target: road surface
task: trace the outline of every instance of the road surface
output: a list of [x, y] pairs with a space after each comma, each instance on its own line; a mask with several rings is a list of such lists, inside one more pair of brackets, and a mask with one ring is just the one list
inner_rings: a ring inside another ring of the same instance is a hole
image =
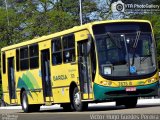
[[112, 120], [116, 120], [121, 119], [126, 120], [130, 119], [132, 120], [136, 119], [143, 120], [159, 120], [160, 118], [160, 100], [158, 100], [155, 102], [154, 103], [155, 100], [146, 100], [148, 101], [143, 100], [146, 102], [139, 102], [136, 108], [127, 109], [126, 110], [124, 106], [120, 106], [116, 107], [114, 102], [107, 104], [109, 103], [91, 104], [90, 103], [89, 108], [87, 111], [81, 112], [64, 112], [63, 109], [58, 106], [46, 107], [42, 107], [40, 111], [41, 112], [31, 113], [23, 113], [23, 112], [20, 108], [20, 107], [6, 108], [0, 108], [0, 119], [5, 120], [108, 120], [106, 119]]

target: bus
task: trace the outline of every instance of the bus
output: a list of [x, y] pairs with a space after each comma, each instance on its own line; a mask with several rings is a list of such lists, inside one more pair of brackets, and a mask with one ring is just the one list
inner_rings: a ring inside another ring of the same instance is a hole
[[41, 105], [49, 105], [60, 104], [63, 109], [67, 111], [73, 110], [78, 111], [82, 111], [88, 109], [88, 103], [95, 103], [111, 101], [115, 101], [117, 105], [125, 105], [126, 108], [131, 108], [136, 107], [138, 97], [158, 96], [158, 67], [156, 57], [156, 45], [152, 26], [150, 22], [146, 20], [129, 20], [116, 20], [98, 21], [82, 25], [83, 26], [76, 26], [70, 29], [37, 38], [20, 43], [8, 46], [1, 49], [1, 64], [3, 96], [5, 102], [10, 105], [21, 105], [24, 112], [30, 112], [39, 111]]

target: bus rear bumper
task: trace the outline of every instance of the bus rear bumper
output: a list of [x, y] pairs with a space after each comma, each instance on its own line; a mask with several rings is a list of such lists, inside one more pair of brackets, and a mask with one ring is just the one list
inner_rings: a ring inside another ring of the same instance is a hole
[[112, 87], [102, 86], [95, 83], [93, 87], [94, 89], [94, 96], [95, 100], [101, 101], [102, 100], [115, 100], [119, 98], [130, 97], [145, 97], [154, 96], [158, 96], [158, 92], [159, 82], [157, 82], [155, 83], [143, 86], [136, 86], [136, 91], [130, 92], [126, 92], [126, 87]]

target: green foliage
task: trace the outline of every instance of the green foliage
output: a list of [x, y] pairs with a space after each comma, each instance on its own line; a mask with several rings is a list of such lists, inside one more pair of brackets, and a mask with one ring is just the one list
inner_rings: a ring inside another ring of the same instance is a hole
[[[27, 40], [33, 39], [34, 37], [41, 36], [53, 33], [67, 29], [71, 28], [80, 24], [79, 17], [79, 1], [77, 0], [33, 0], [35, 1], [29, 0], [7, 0], [7, 11], [6, 9], [6, 5], [4, 0], [0, 0], [0, 49], [5, 46], [21, 42]], [[97, 5], [95, 1], [93, 0], [86, 0], [82, 2], [83, 6], [83, 19], [84, 23], [88, 22], [93, 21], [94, 17], [90, 16], [90, 14], [94, 13], [97, 9]]]
[[[0, 42], [5, 41], [4, 46], [11, 44], [18, 43], [25, 40], [31, 39], [37, 36], [41, 36], [56, 32], [73, 27], [79, 25], [79, 1], [71, 0], [56, 0], [58, 1], [52, 0], [37, 0], [33, 1], [27, 0], [28, 1], [21, 0], [15, 1], [11, 0], [7, 0], [8, 6], [8, 13], [7, 12], [5, 8], [5, 2], [1, 1], [0, 2], [0, 31], [1, 33], [0, 38]], [[97, 10], [97, 6], [96, 2], [93, 1], [95, 0], [86, 0], [82, 2], [83, 6], [83, 19], [84, 23], [92, 21], [94, 18], [89, 16], [91, 14]], [[9, 23], [8, 25], [7, 21], [7, 13], [8, 15]]]

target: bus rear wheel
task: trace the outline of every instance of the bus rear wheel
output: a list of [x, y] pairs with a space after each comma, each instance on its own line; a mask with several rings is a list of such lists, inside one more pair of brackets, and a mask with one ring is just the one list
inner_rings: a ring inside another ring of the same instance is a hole
[[73, 91], [72, 98], [72, 103], [74, 110], [79, 111], [87, 110], [88, 106], [88, 103], [84, 102], [81, 101], [81, 95], [77, 87], [75, 87]]
[[135, 108], [137, 104], [138, 98], [136, 97], [132, 97], [134, 98], [127, 98], [127, 100], [125, 100], [125, 104], [124, 104], [126, 108]]
[[25, 90], [24, 92], [23, 90], [22, 95], [21, 103], [23, 111], [27, 113], [30, 112], [36, 112], [40, 110], [40, 105], [29, 105], [28, 100], [27, 94]]

